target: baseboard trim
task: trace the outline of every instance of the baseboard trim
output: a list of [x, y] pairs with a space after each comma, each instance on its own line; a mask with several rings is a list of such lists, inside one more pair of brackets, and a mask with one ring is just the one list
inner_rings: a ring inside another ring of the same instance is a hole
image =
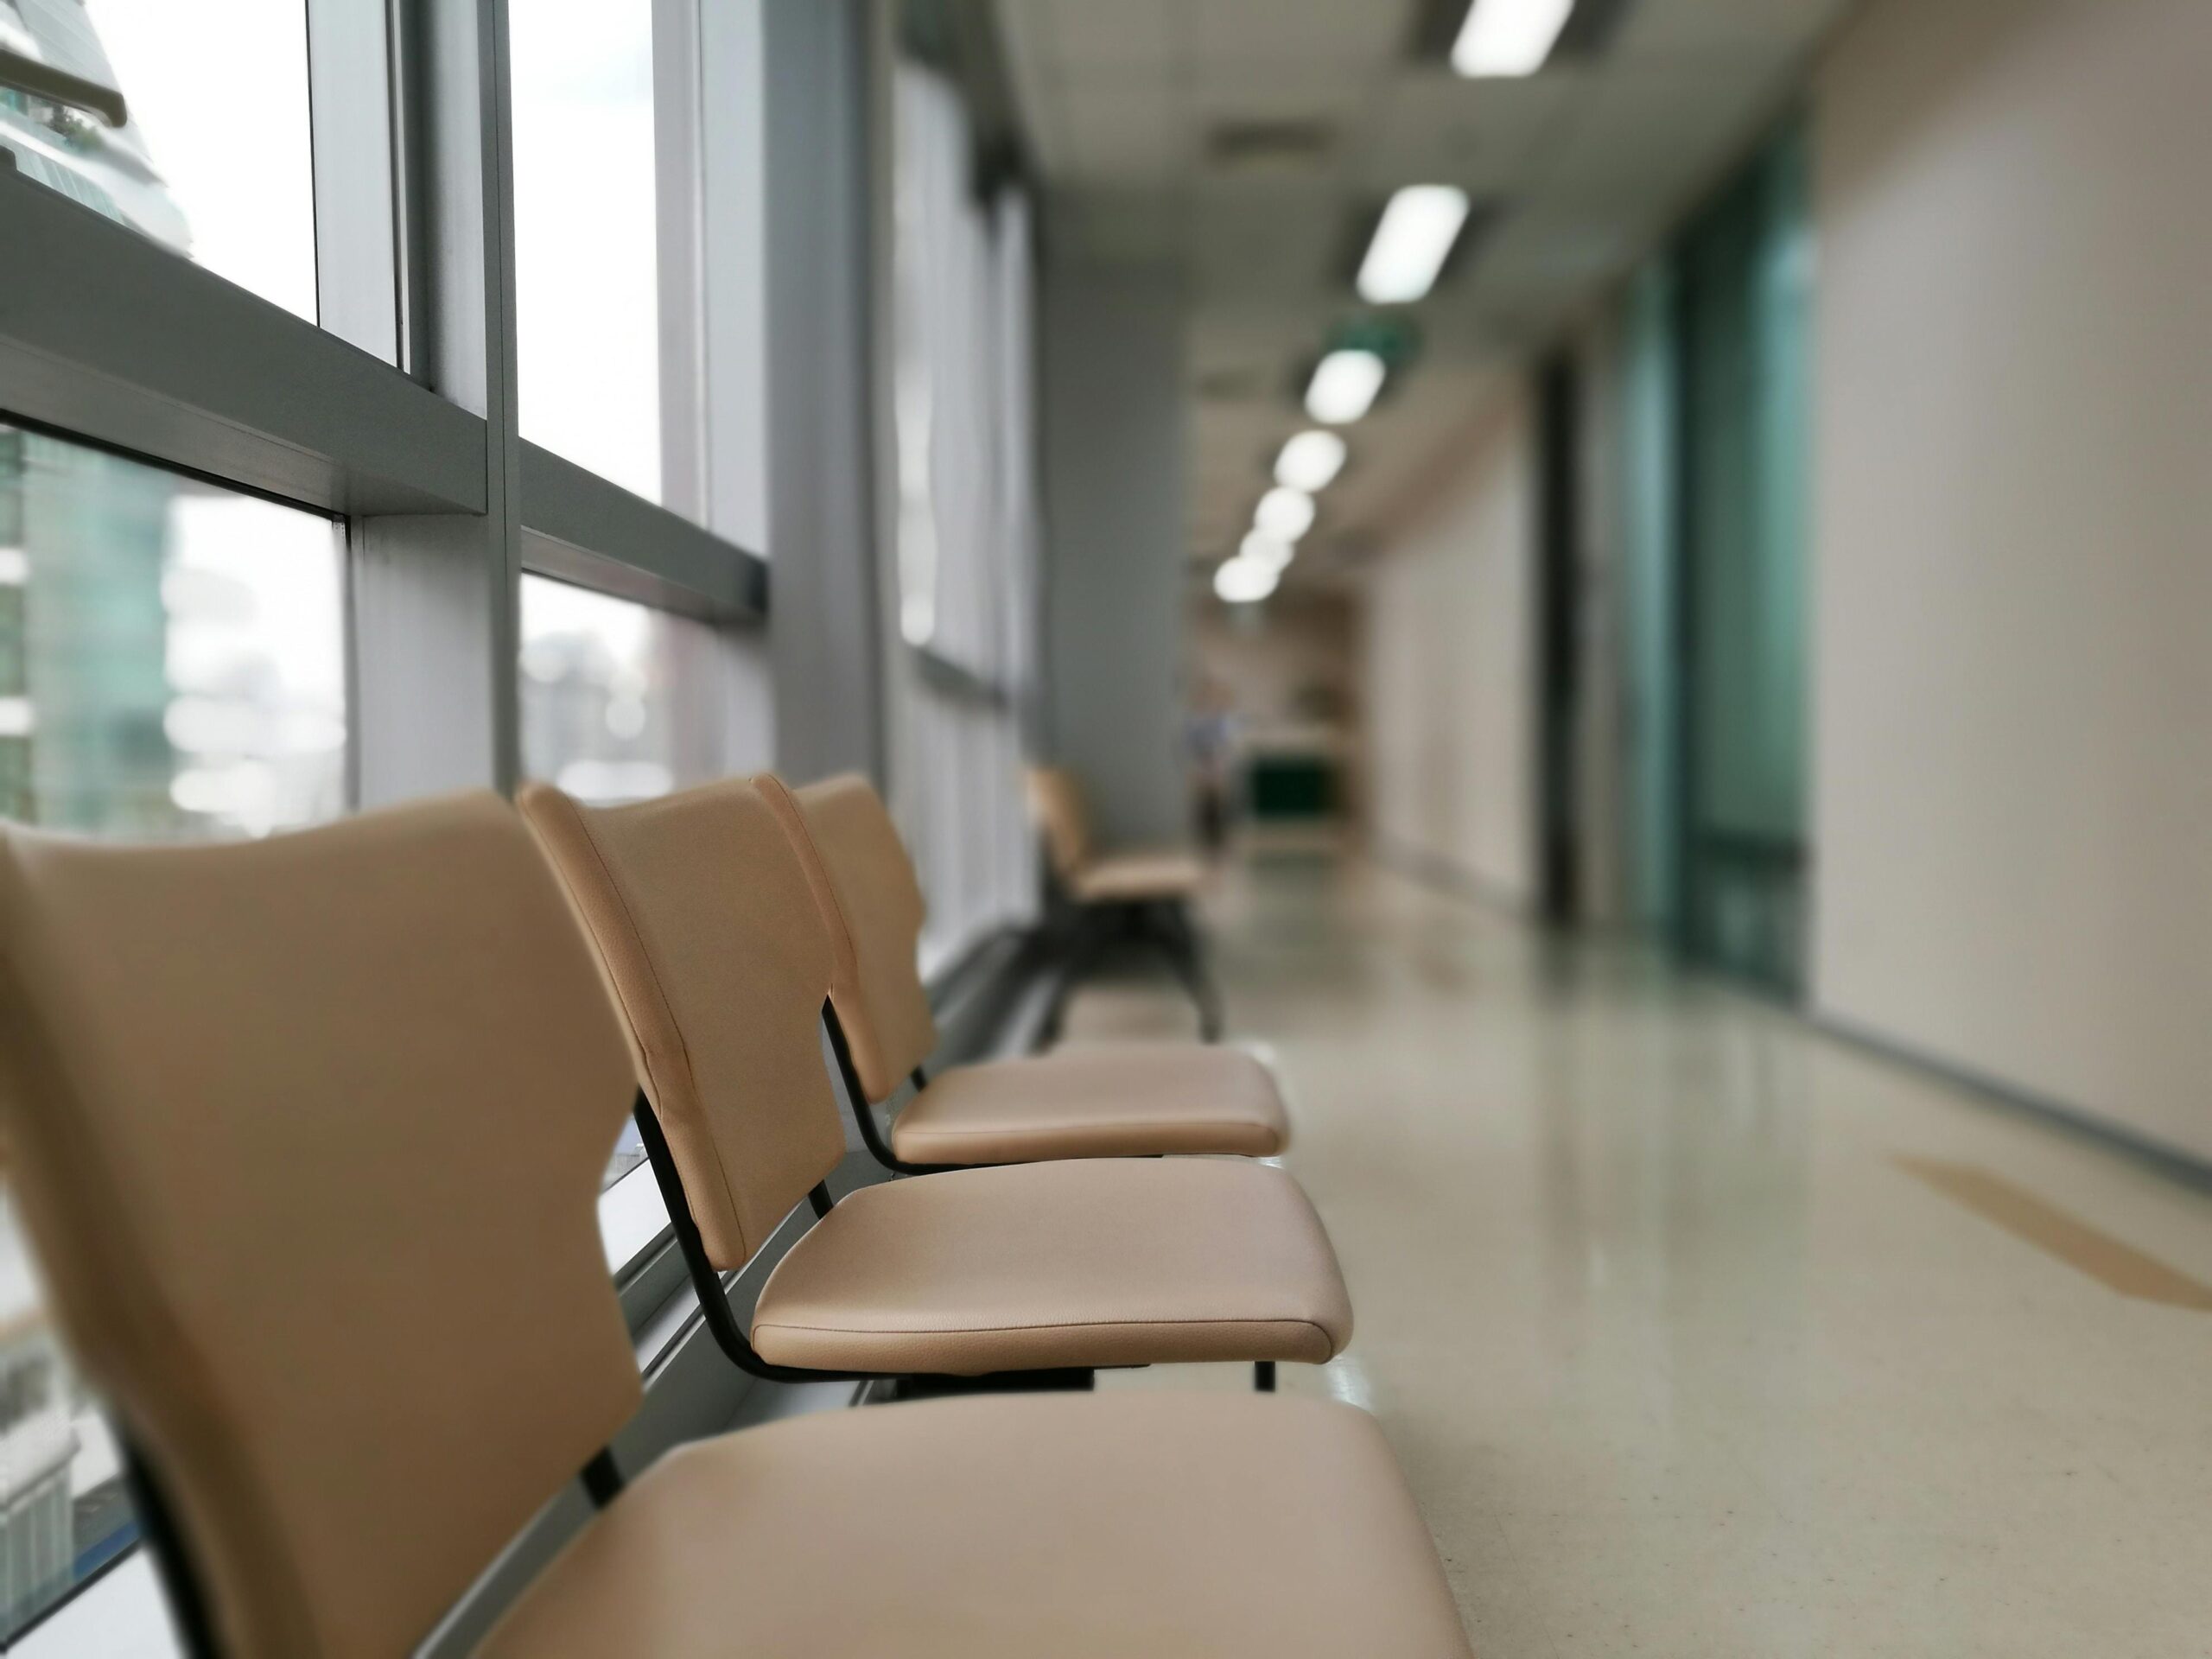
[[[1841, 1016], [1679, 956], [1662, 940], [1637, 929], [1621, 934], [1607, 930], [1593, 943], [1637, 938], [1654, 945], [1681, 971], [1753, 1002], [1764, 1009], [1799, 1021], [1825, 1036], [1902, 1068], [1947, 1083], [1986, 1106], [2000, 1109], [2132, 1162], [2196, 1193], [2212, 1195], [2212, 1160], [2085, 1108], [2041, 1095]], [[1513, 894], [1447, 859], [1378, 836], [1370, 836], [1366, 849], [1376, 863], [1421, 884], [1527, 921], [1534, 920], [1530, 906]]]
[[2088, 1109], [2037, 1094], [1832, 1013], [1808, 1007], [1788, 1010], [1823, 1034], [1904, 1069], [1931, 1076], [1989, 1105], [2122, 1157], [2196, 1193], [2212, 1195], [2212, 1160]]

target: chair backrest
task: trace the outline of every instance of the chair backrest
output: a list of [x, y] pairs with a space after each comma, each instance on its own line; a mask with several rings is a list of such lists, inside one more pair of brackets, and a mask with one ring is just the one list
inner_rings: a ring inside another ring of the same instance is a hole
[[639, 1378], [595, 1224], [598, 1181], [635, 1090], [618, 1023], [561, 893], [512, 811], [486, 793], [414, 805], [252, 844], [118, 849], [11, 831], [0, 840], [0, 1091], [20, 1197], [65, 1335], [139, 1447], [175, 1517], [223, 1651], [232, 1656], [387, 1656], [410, 1650], [499, 1551], [637, 1408]]
[[919, 971], [917, 948], [925, 906], [915, 872], [884, 803], [863, 776], [847, 774], [790, 791], [772, 776], [760, 779], [765, 794], [782, 813], [798, 853], [810, 867], [814, 885], [831, 900], [826, 917], [834, 950], [830, 998], [847, 1037], [857, 1073], [871, 1102], [881, 1103], [935, 1050], [938, 1038]]
[[845, 1139], [822, 1055], [821, 1012], [830, 986], [832, 949], [824, 912], [831, 900], [816, 892], [779, 815], [754, 779], [734, 779], [627, 806], [586, 808], [550, 785], [530, 785], [518, 799], [583, 918], [631, 1034], [638, 1075], [671, 1147], [707, 1254], [723, 1270], [739, 1268], [843, 1155]]
[[1045, 837], [1047, 859], [1055, 875], [1064, 882], [1071, 880], [1092, 859], [1087, 814], [1080, 789], [1071, 773], [1060, 767], [1031, 767], [1027, 775], [1031, 811]]

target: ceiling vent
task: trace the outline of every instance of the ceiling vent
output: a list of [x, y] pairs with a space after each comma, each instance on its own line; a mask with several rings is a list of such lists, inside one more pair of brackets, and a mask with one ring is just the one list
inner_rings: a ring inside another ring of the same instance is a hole
[[1332, 127], [1321, 121], [1253, 121], [1222, 123], [1211, 128], [1206, 135], [1205, 153], [1208, 164], [1217, 172], [1239, 174], [1310, 171], [1326, 163], [1334, 151], [1337, 134]]

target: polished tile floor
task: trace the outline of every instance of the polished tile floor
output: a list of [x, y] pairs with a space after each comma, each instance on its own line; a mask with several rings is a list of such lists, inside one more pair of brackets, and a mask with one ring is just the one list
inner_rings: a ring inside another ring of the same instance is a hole
[[[1511, 920], [1357, 863], [1274, 861], [1232, 872], [1211, 909], [1232, 1038], [1271, 1052], [1290, 1093], [1299, 1135], [1289, 1157], [1337, 1240], [1358, 1316], [1349, 1353], [1321, 1371], [1285, 1367], [1286, 1389], [1331, 1393], [1374, 1410], [1396, 1447], [1441, 1548], [1471, 1633], [1484, 1659], [1546, 1656], [2212, 1656], [2212, 1313], [2186, 1304], [2212, 1281], [2212, 1202], [2134, 1165], [1815, 1034], [1783, 1013], [1674, 971], [1637, 946], [1548, 943]], [[1186, 1012], [1161, 984], [1109, 981], [1077, 999], [1070, 1041], [1189, 1028]], [[1111, 1376], [1108, 1387], [1249, 1386], [1245, 1372], [1186, 1368]], [[2120, 1262], [2120, 1284], [2181, 1287], [2177, 1300], [2122, 1294], [2097, 1268]]]

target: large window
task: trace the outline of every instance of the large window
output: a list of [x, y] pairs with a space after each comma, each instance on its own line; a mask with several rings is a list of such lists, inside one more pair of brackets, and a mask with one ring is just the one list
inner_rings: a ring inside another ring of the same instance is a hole
[[333, 817], [344, 807], [346, 729], [340, 536], [330, 521], [53, 437], [0, 424], [0, 817], [86, 833], [156, 839], [266, 833]]
[[526, 575], [523, 580], [520, 699], [524, 772], [585, 801], [602, 804], [647, 798], [721, 774], [728, 746], [715, 680], [721, 646], [713, 630], [688, 618], [555, 580]]
[[[137, 839], [194, 839], [266, 833], [334, 817], [345, 807], [347, 728], [340, 533], [331, 521], [45, 435], [0, 424], [0, 817], [76, 833]], [[112, 1435], [67, 1366], [42, 1316], [35, 1276], [4, 1192], [0, 1190], [0, 1643], [129, 1546], [137, 1535]]]
[[896, 76], [893, 349], [898, 500], [894, 554], [886, 573], [899, 594], [893, 668], [893, 804], [912, 852], [929, 906], [921, 950], [925, 968], [942, 967], [988, 932], [1033, 914], [1039, 880], [1020, 778], [1025, 758], [1023, 712], [1033, 679], [1038, 517], [1034, 493], [1034, 355], [1029, 213], [1025, 197], [1010, 185], [982, 200], [974, 190], [974, 137], [956, 88], [929, 70], [906, 67]]
[[[0, 137], [23, 175], [126, 225], [303, 318], [317, 318], [316, 251], [305, 0], [226, 0], [219, 9], [175, 0], [0, 0], [0, 48], [29, 70], [0, 71]], [[119, 95], [126, 120], [118, 126], [92, 90], [73, 89], [71, 81]]]
[[662, 499], [659, 352], [652, 0], [529, 0], [511, 6], [520, 429], [524, 436], [652, 501]]
[[[912, 582], [933, 657], [905, 651], [904, 712], [874, 707], [875, 677], [854, 675], [880, 605], [867, 468], [792, 452], [771, 480], [767, 434], [859, 442], [874, 428], [872, 355], [835, 352], [800, 366], [838, 383], [819, 408], [770, 410], [798, 341], [869, 339], [874, 299], [849, 249], [880, 200], [872, 148], [842, 142], [884, 118], [858, 11], [699, 0], [0, 0], [0, 818], [99, 836], [168, 841], [264, 836], [422, 795], [544, 779], [592, 803], [625, 802], [772, 764], [772, 690], [803, 772], [896, 748], [895, 786], [933, 890], [933, 957], [1023, 909], [1024, 834], [1011, 815], [1030, 650], [1027, 471], [1004, 455], [1026, 445], [1027, 229], [1009, 201], [961, 215], [929, 289], [931, 444], [901, 460], [925, 474], [939, 557]], [[0, 1164], [0, 1640], [31, 1656], [85, 1651], [84, 1621], [122, 1618], [99, 1650], [168, 1651], [143, 1560], [58, 1609], [135, 1539], [116, 1448], [50, 1332]], [[613, 1151], [599, 1205], [607, 1256], [643, 1341], [681, 1277], [655, 1185], [632, 1137]], [[766, 534], [793, 524], [778, 614], [793, 619], [771, 687]], [[940, 148], [936, 204], [966, 171]]]

